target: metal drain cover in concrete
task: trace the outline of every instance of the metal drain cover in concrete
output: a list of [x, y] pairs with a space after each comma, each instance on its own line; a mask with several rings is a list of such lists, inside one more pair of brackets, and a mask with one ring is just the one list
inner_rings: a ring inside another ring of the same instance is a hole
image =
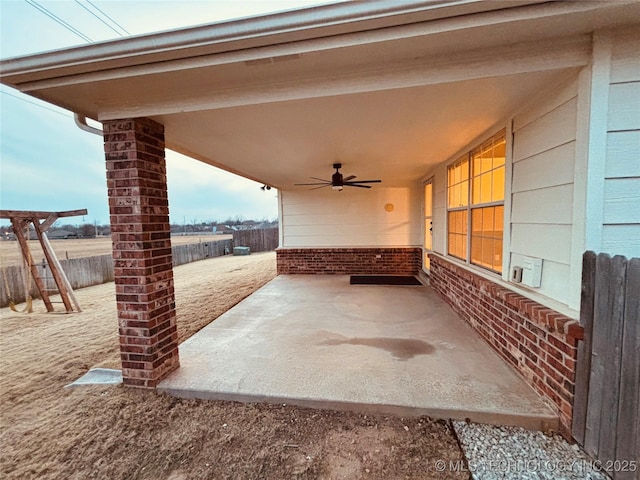
[[65, 387], [74, 387], [88, 385], [116, 385], [122, 383], [122, 375], [121, 370], [115, 369], [95, 368], [90, 370], [84, 375], [72, 383]]

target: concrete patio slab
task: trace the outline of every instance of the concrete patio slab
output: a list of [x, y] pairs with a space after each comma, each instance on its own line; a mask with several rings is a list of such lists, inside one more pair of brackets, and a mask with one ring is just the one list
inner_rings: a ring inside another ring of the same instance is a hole
[[257, 402], [265, 401], [323, 408], [407, 415], [429, 415], [437, 418], [468, 419], [481, 423], [512, 425], [533, 429], [557, 428], [558, 420], [550, 408], [506, 363], [427, 286], [371, 286], [349, 285], [349, 276], [280, 275], [179, 346], [182, 366], [160, 384], [159, 390], [175, 396]]

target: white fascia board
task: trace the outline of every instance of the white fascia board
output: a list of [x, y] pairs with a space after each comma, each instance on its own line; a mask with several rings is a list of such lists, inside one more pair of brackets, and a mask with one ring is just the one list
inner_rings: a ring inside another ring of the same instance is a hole
[[146, 64], [256, 48], [359, 32], [370, 31], [396, 26], [449, 18], [463, 18], [480, 13], [495, 11], [524, 10], [531, 19], [541, 15], [535, 10], [536, 5], [560, 13], [589, 10], [606, 6], [608, 2], [558, 2], [550, 4], [540, 0], [509, 0], [497, 1], [475, 0], [437, 0], [419, 1], [372, 0], [368, 1], [347, 2], [284, 12], [139, 36], [7, 59], [0, 62], [0, 76], [2, 83], [18, 87], [25, 82]]

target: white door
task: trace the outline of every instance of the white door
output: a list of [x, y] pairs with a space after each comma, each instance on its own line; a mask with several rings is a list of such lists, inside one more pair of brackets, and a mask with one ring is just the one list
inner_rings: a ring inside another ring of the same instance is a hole
[[430, 264], [428, 255], [432, 250], [432, 231], [433, 225], [432, 221], [433, 211], [433, 179], [429, 179], [424, 184], [423, 194], [424, 194], [423, 202], [424, 208], [424, 222], [423, 226], [424, 230], [423, 237], [423, 268], [427, 273], [430, 268]]

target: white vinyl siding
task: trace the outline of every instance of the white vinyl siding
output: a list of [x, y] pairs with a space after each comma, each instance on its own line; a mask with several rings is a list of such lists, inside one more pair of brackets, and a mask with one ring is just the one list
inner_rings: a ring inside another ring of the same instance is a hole
[[[567, 239], [571, 239], [571, 225], [555, 225], [539, 223], [535, 224], [512, 224], [512, 230], [511, 241], [516, 247], [512, 249], [512, 254], [519, 254], [543, 259], [543, 284], [539, 291], [544, 291], [545, 286], [544, 277], [546, 265], [551, 262], [569, 266], [568, 259], [570, 255], [571, 245]], [[555, 292], [548, 292], [548, 296], [552, 298], [556, 298]], [[515, 265], [523, 265], [512, 262]]]
[[602, 251], [615, 255], [620, 254], [629, 257], [640, 257], [640, 53], [640, 35], [635, 31], [628, 31], [613, 37], [610, 76], [606, 158], [604, 185], [604, 202], [602, 240]]
[[[351, 189], [346, 188], [340, 192], [325, 189], [317, 191], [280, 191], [283, 225], [283, 247], [353, 247], [376, 246], [415, 246], [421, 244], [420, 190], [404, 188], [383, 188], [375, 186], [371, 190]], [[384, 208], [388, 203], [394, 206], [390, 213]]]
[[513, 165], [513, 169], [512, 192], [522, 192], [528, 190], [535, 190], [549, 186], [549, 172], [553, 172], [557, 184], [564, 185], [572, 183], [574, 179], [574, 167], [573, 162], [565, 160], [575, 158], [575, 142], [571, 141], [536, 155], [530, 157], [525, 161], [521, 161]]
[[634, 131], [609, 132], [607, 136], [606, 168], [605, 173], [606, 178], [640, 177], [640, 161], [638, 157], [640, 150], [640, 130]]
[[602, 251], [607, 252], [615, 251], [620, 252], [626, 251], [628, 257], [640, 257], [640, 251], [638, 250], [640, 245], [640, 227], [636, 224], [624, 224], [620, 225], [603, 225], [603, 238]]
[[540, 193], [541, 188], [530, 190], [521, 191], [513, 195], [512, 206], [512, 217], [515, 225], [534, 224], [542, 224], [551, 225], [555, 224], [564, 225], [568, 225], [572, 223], [573, 206], [572, 203], [567, 204], [567, 199], [573, 197], [573, 184], [570, 183], [561, 185], [546, 187], [542, 197]]
[[542, 283], [537, 292], [564, 304], [568, 303], [573, 221], [573, 205], [577, 112], [577, 80], [572, 80], [534, 104], [513, 119], [513, 154], [511, 212], [511, 255], [509, 267], [522, 266], [523, 256], [543, 258]]
[[[605, 181], [604, 195], [605, 199], [604, 208], [604, 217], [606, 220], [606, 224], [640, 224], [640, 206], [639, 202], [640, 192], [640, 178], [610, 178]], [[640, 236], [638, 239], [640, 243]]]
[[[592, 64], [579, 72], [572, 78], [542, 93], [511, 119], [511, 164], [507, 166], [507, 196], [505, 200], [505, 231], [511, 232], [505, 239], [505, 268], [522, 265], [525, 256], [543, 259], [542, 280], [540, 288], [526, 288], [521, 285], [511, 284], [513, 288], [543, 303], [575, 315], [580, 307], [580, 286], [582, 254], [588, 249], [640, 258], [640, 31], [636, 28], [618, 32], [595, 32]], [[425, 175], [434, 176], [434, 251], [446, 256], [446, 194], [447, 166], [458, 157], [459, 152]]]
[[640, 130], [640, 79], [636, 81], [619, 84], [613, 84], [610, 86], [609, 97], [608, 132], [635, 130]]
[[[518, 136], [518, 142], [514, 141], [513, 150], [514, 163], [523, 159], [527, 159], [533, 156], [562, 145], [575, 141], [576, 109], [576, 98], [577, 92], [574, 88], [575, 95], [570, 99], [558, 105], [550, 104], [550, 111], [543, 111], [539, 117], [534, 118], [530, 123], [523, 125], [514, 118], [514, 134]], [[559, 101], [565, 100], [563, 97], [559, 97]]]

